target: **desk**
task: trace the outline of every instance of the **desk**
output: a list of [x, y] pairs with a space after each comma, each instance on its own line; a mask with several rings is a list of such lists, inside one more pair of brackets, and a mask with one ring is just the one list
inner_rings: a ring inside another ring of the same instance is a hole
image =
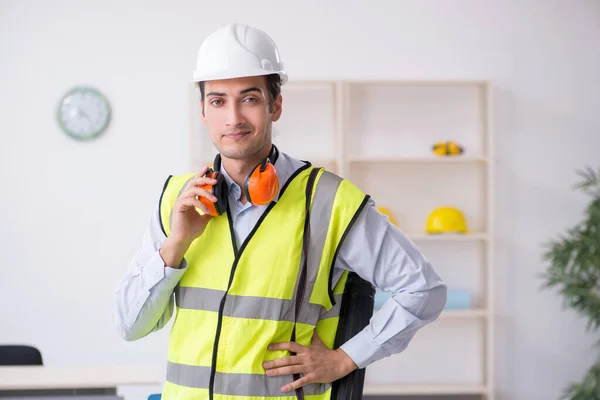
[[72, 400], [87, 399], [112, 400], [123, 399], [116, 394], [118, 386], [143, 385], [161, 385], [164, 381], [164, 369], [156, 366], [137, 366], [105, 366], [61, 367], [38, 366], [0, 367], [0, 399], [5, 400], [11, 399], [28, 400], [38, 399], [49, 400]]

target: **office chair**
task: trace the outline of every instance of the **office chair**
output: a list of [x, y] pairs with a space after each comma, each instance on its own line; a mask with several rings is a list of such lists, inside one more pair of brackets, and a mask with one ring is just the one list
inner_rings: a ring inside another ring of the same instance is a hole
[[0, 366], [39, 366], [43, 365], [42, 356], [39, 350], [32, 346], [20, 345], [0, 345]]

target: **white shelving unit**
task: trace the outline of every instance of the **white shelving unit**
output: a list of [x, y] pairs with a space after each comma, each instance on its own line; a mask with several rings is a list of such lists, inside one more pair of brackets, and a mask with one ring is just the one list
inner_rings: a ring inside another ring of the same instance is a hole
[[[485, 81], [400, 81], [325, 80], [321, 81], [291, 81], [283, 87], [283, 116], [273, 127], [273, 142], [284, 152], [326, 168], [350, 180], [372, 196], [378, 204], [391, 210], [400, 227], [425, 254], [448, 285], [449, 289], [467, 289], [471, 295], [473, 307], [463, 310], [445, 310], [437, 321], [418, 332], [404, 352], [379, 361], [367, 368], [365, 394], [393, 396], [412, 395], [478, 395], [487, 400], [494, 400], [494, 375], [493, 232], [493, 159], [491, 84]], [[443, 205], [458, 207], [465, 214], [470, 234], [429, 235], [424, 232], [427, 217], [433, 209]], [[191, 168], [198, 168], [213, 159], [215, 151], [199, 119], [197, 91], [193, 90], [191, 96], [192, 133], [191, 138]], [[464, 147], [464, 153], [456, 157], [436, 157], [430, 148], [436, 141], [454, 140]]]

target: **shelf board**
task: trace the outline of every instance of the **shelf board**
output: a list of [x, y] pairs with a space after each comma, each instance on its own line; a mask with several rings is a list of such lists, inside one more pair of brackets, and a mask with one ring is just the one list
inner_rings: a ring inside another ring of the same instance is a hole
[[417, 233], [412, 234], [407, 234], [409, 238], [414, 241], [479, 241], [484, 241], [488, 239], [488, 235], [485, 233], [454, 234], [437, 234]]
[[483, 308], [476, 308], [472, 309], [444, 309], [440, 315], [440, 318], [449, 319], [458, 319], [471, 318], [475, 319], [480, 318], [484, 318], [488, 317], [489, 313], [487, 309]]
[[343, 81], [350, 84], [359, 85], [408, 86], [473, 86], [488, 85], [490, 81], [484, 80], [454, 79], [420, 79], [398, 80], [392, 80], [377, 78], [371, 79], [348, 79]]
[[479, 394], [487, 394], [487, 387], [483, 385], [471, 384], [396, 384], [390, 385], [386, 384], [382, 385], [374, 384], [369, 384], [364, 386], [363, 394], [368, 395], [456, 395]]
[[350, 163], [418, 163], [447, 164], [482, 163], [487, 163], [487, 158], [483, 156], [469, 156], [447, 157], [419, 156], [413, 157], [395, 157], [383, 156], [379, 157], [375, 156], [369, 157], [352, 157], [349, 159]]
[[421, 78], [396, 80], [398, 79], [383, 79], [379, 77], [349, 78], [343, 78], [332, 76], [316, 79], [301, 79], [295, 80], [291, 79], [282, 87], [294, 85], [329, 84], [338, 84], [340, 83], [354, 85], [369, 85], [402, 86], [474, 86], [489, 85], [491, 81], [483, 79], [457, 79], [451, 78], [443, 79], [427, 79]]

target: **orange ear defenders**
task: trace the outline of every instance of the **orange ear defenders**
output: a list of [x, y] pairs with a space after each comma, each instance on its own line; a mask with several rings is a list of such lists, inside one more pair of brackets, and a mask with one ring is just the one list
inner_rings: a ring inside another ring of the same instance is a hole
[[[279, 183], [276, 171], [274, 165], [279, 155], [278, 149], [273, 145], [269, 156], [254, 167], [245, 179], [243, 188], [246, 199], [254, 205], [264, 205], [270, 203], [276, 196], [279, 190]], [[215, 203], [203, 197], [199, 197], [200, 201], [207, 206], [212, 216], [222, 215], [227, 210], [228, 202], [228, 190], [227, 183], [220, 171], [221, 163], [221, 157], [219, 153], [215, 158], [213, 167], [208, 170], [205, 176], [217, 180], [217, 185], [204, 185], [202, 188], [213, 194], [217, 199]]]
[[223, 214], [227, 210], [228, 202], [228, 188], [227, 183], [223, 175], [219, 172], [220, 168], [220, 158], [218, 155], [214, 163], [213, 168], [209, 168], [205, 175], [205, 177], [218, 180], [214, 186], [209, 184], [201, 186], [201, 188], [206, 190], [217, 198], [217, 202], [213, 202], [202, 196], [198, 196], [198, 199], [208, 208], [210, 216], [215, 216]]
[[273, 145], [270, 155], [260, 163], [253, 168], [244, 181], [244, 192], [248, 201], [255, 205], [264, 205], [270, 203], [275, 197], [279, 190], [279, 183], [275, 167], [274, 166], [279, 154], [277, 148]]

